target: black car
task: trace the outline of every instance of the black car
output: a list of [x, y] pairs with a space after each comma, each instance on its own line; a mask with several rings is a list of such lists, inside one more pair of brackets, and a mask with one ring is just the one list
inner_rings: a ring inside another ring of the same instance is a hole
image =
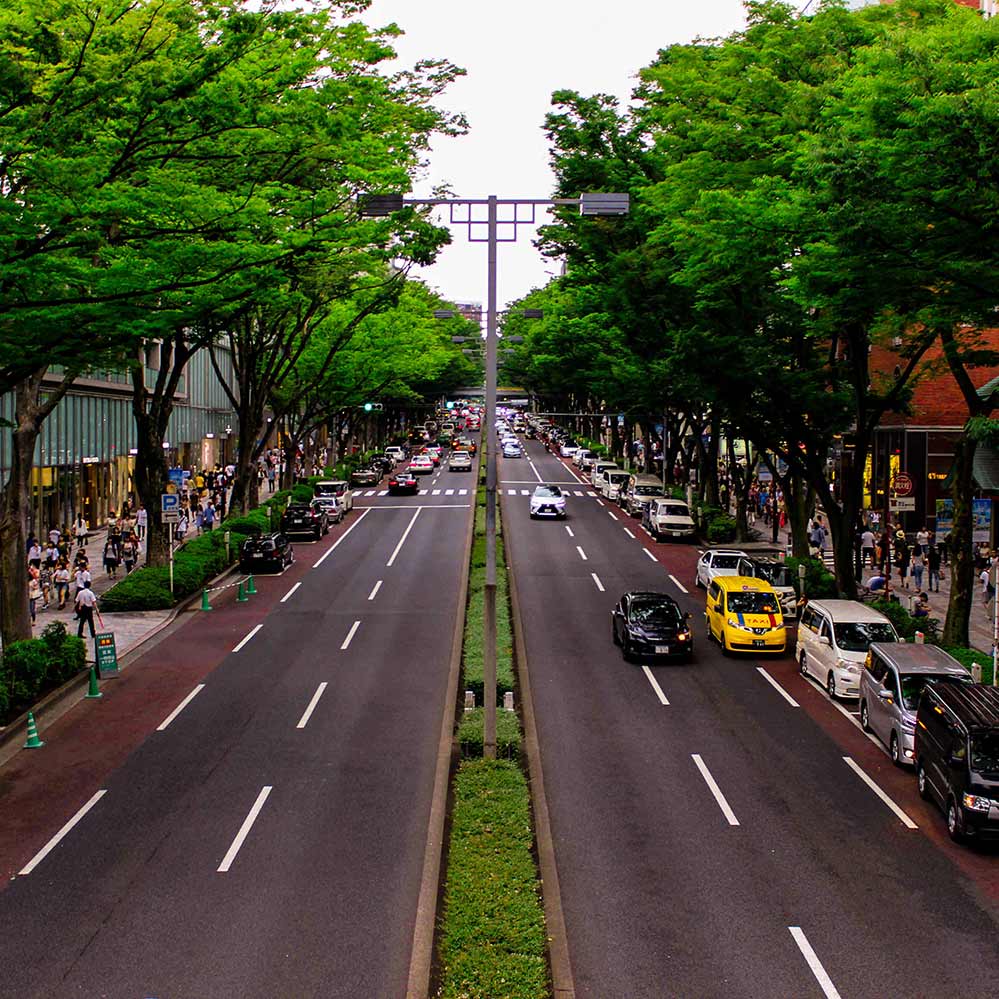
[[294, 561], [293, 547], [284, 533], [266, 533], [249, 538], [244, 542], [240, 550], [239, 569], [244, 573], [264, 571], [281, 572]]
[[350, 478], [351, 485], [358, 486], [374, 486], [379, 484], [383, 474], [381, 467], [370, 467], [366, 468], [359, 468], [352, 472]]
[[417, 494], [419, 491], [419, 482], [415, 475], [408, 471], [399, 471], [390, 477], [388, 483], [388, 490], [390, 495], [407, 493]]
[[383, 474], [391, 472], [396, 467], [396, 462], [391, 456], [386, 453], [382, 453], [374, 456], [372, 460], [372, 466], [381, 469]]
[[286, 534], [311, 534], [317, 541], [330, 530], [330, 519], [324, 505], [314, 500], [307, 504], [292, 504], [287, 507], [282, 515], [280, 529]]
[[688, 624], [690, 615], [681, 611], [675, 600], [665, 593], [636, 591], [624, 594], [612, 613], [612, 636], [614, 643], [620, 646], [625, 660], [631, 662], [640, 657], [676, 657], [690, 659], [693, 652], [693, 636]]

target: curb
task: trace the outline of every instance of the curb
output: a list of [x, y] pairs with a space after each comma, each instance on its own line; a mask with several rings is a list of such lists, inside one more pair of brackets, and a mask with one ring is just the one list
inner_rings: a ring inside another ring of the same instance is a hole
[[[89, 666], [79, 674], [48, 694], [44, 698], [0, 730], [0, 766], [6, 765], [23, 747], [20, 740], [26, 735], [28, 712], [32, 713], [40, 732], [43, 720], [48, 726], [57, 721], [83, 699], [89, 684]], [[168, 617], [157, 625], [119, 658], [119, 668], [124, 669], [146, 652], [146, 645], [157, 644], [153, 640], [177, 620], [180, 614], [201, 597], [200, 589], [173, 607]], [[232, 573], [237, 566], [231, 566], [208, 583], [215, 584]]]
[[[534, 815], [534, 820], [548, 939], [549, 958], [555, 999], [574, 999], [575, 993], [555, 852], [543, 776], [543, 771], [531, 690], [519, 599], [514, 572], [508, 568], [507, 576], [510, 601], [524, 737]], [[509, 561], [511, 536], [506, 534], [507, 556]]]
[[455, 715], [462, 655], [470, 569], [470, 559], [475, 525], [476, 505], [474, 492], [465, 542], [463, 565], [459, 587], [459, 595], [439, 743], [421, 880], [416, 913], [406, 994], [406, 999], [428, 999], [433, 961], [437, 911], [443, 857], [446, 844], [445, 831], [455, 728]]

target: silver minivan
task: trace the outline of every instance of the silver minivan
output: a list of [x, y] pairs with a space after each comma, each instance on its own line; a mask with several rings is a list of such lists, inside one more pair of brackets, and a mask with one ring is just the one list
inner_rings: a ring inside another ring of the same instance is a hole
[[926, 644], [872, 643], [860, 679], [860, 721], [864, 730], [872, 733], [888, 747], [894, 765], [914, 765], [914, 739], [917, 710], [922, 690], [926, 683], [973, 683], [972, 677], [967, 669], [940, 648]]

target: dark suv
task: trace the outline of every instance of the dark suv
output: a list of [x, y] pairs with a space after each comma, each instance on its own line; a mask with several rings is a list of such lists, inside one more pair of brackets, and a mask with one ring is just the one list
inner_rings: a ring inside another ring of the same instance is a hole
[[284, 533], [266, 533], [251, 537], [244, 541], [240, 551], [239, 567], [241, 572], [267, 571], [280, 572], [294, 561], [293, 547]]
[[317, 541], [330, 530], [329, 515], [322, 505], [316, 501], [306, 504], [290, 504], [281, 516], [281, 530], [287, 534], [311, 534]]
[[950, 684], [926, 683], [921, 694], [916, 718], [914, 751], [919, 793], [924, 799], [936, 801], [944, 810], [949, 834], [953, 840], [976, 839], [999, 839], [999, 689], [978, 684]]

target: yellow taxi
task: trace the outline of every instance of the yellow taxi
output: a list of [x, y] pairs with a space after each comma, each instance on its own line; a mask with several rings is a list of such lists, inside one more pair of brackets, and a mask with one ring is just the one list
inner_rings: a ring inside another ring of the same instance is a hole
[[718, 641], [724, 652], [737, 651], [783, 653], [786, 645], [786, 634], [779, 595], [768, 582], [760, 578], [736, 576], [719, 576], [712, 580], [708, 588], [705, 614], [709, 636]]

